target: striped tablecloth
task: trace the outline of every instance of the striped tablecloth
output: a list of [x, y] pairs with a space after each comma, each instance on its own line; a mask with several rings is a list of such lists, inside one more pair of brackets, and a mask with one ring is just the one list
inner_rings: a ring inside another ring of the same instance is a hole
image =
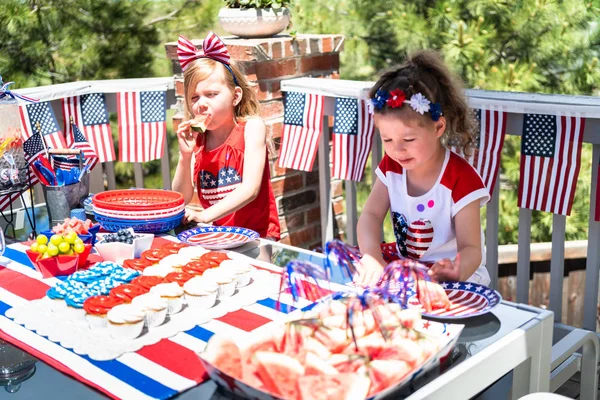
[[[0, 267], [0, 338], [21, 348], [50, 365], [101, 391], [112, 398], [141, 399], [166, 399], [201, 383], [208, 378], [196, 354], [204, 348], [209, 338], [216, 333], [223, 333], [233, 336], [252, 331], [293, 311], [291, 298], [282, 296], [282, 302], [287, 303], [277, 310], [277, 296], [270, 297], [202, 325], [152, 345], [146, 346], [134, 353], [128, 353], [112, 361], [95, 361], [86, 356], [81, 356], [14, 322], [5, 316], [6, 311], [13, 306], [44, 297], [49, 288], [64, 277], [44, 279], [35, 269], [25, 253], [26, 244], [12, 244], [7, 247], [4, 255], [13, 261], [6, 267]], [[170, 236], [155, 237], [152, 247], [159, 247], [169, 241], [178, 241]], [[254, 267], [280, 272], [277, 268], [267, 263], [252, 261]], [[97, 254], [90, 254], [90, 261], [97, 262], [101, 260]], [[303, 307], [311, 304], [306, 300], [296, 305]]]

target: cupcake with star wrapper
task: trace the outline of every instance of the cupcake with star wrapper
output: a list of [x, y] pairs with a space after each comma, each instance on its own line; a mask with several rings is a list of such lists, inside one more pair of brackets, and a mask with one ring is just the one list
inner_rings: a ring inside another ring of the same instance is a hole
[[65, 300], [66, 296], [73, 292], [81, 292], [87, 287], [84, 283], [76, 281], [66, 280], [57, 284], [48, 290], [46, 294], [52, 301], [51, 306], [51, 310], [57, 312], [65, 310], [66, 305]]
[[94, 295], [95, 293], [85, 289], [76, 291], [69, 293], [65, 298], [65, 302], [67, 306], [67, 311], [71, 318], [71, 319], [76, 320], [84, 319], [85, 315], [85, 311], [83, 307], [84, 302], [90, 297]]

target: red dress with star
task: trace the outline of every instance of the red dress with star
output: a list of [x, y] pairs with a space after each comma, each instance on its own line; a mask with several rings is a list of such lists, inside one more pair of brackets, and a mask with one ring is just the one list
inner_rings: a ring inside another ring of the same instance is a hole
[[[223, 144], [212, 150], [205, 150], [199, 134], [198, 137], [195, 152], [194, 174], [201, 206], [206, 209], [217, 203], [236, 189], [242, 183], [245, 145], [244, 134], [246, 124], [245, 121], [237, 124]], [[218, 226], [238, 226], [254, 230], [262, 237], [267, 237], [276, 240], [280, 240], [280, 225], [275, 201], [270, 179], [268, 153], [265, 157], [265, 164], [259, 192], [256, 198], [244, 207], [225, 216], [212, 223]]]

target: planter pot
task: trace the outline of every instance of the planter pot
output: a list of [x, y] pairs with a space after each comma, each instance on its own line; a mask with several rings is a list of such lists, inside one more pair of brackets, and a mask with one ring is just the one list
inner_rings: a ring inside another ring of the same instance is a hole
[[248, 9], [230, 8], [222, 8], [218, 14], [219, 22], [223, 29], [231, 34], [244, 38], [252, 38], [269, 37], [279, 33], [286, 29], [290, 21], [290, 14], [288, 8], [282, 8], [276, 11], [270, 8], [266, 9], [258, 9], [252, 8]]

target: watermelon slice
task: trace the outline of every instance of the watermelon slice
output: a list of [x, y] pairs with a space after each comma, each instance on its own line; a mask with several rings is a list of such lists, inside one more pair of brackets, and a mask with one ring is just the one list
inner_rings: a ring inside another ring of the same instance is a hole
[[241, 353], [235, 342], [229, 338], [218, 335], [213, 335], [209, 341], [205, 350], [201, 355], [204, 359], [221, 371], [237, 379], [242, 379]]
[[446, 310], [450, 308], [451, 304], [445, 291], [442, 286], [434, 282], [419, 280], [417, 286], [417, 296], [426, 313], [430, 313], [431, 311], [441, 309]]
[[381, 351], [388, 346], [384, 339], [382, 335], [378, 332], [375, 332], [369, 335], [356, 339], [356, 346], [354, 342], [350, 343], [343, 352], [345, 354], [359, 354], [373, 358]]
[[369, 373], [371, 380], [371, 387], [369, 392], [369, 396], [394, 385], [407, 375], [413, 368], [406, 362], [398, 360], [374, 360], [369, 363]]
[[313, 353], [307, 353], [305, 360], [305, 375], [318, 375], [322, 374], [331, 375], [339, 374], [338, 370], [326, 361], [321, 358]]
[[364, 357], [360, 356], [340, 354], [334, 354], [326, 360], [327, 362], [335, 368], [341, 373], [353, 372], [357, 372], [360, 368], [364, 367], [366, 363]]
[[351, 340], [346, 331], [342, 329], [331, 328], [329, 329], [320, 329], [314, 332], [314, 337], [329, 349], [332, 353], [336, 353], [341, 351], [348, 346]]
[[328, 358], [331, 354], [327, 347], [325, 346], [319, 341], [311, 336], [307, 336], [304, 341], [304, 349], [308, 352], [312, 353], [318, 356], [323, 359]]
[[386, 344], [386, 346], [377, 353], [374, 358], [381, 360], [396, 360], [405, 361], [415, 367], [421, 363], [425, 359], [425, 355], [421, 346], [414, 341], [397, 336], [392, 339], [391, 342]]
[[263, 383], [267, 390], [286, 399], [297, 400], [299, 397], [297, 382], [299, 377], [304, 375], [305, 369], [301, 363], [296, 359], [288, 355], [271, 352], [264, 352], [258, 351], [254, 357], [257, 367], [256, 373]]
[[346, 373], [334, 375], [310, 375], [299, 377], [298, 384], [300, 391], [300, 400], [321, 400], [338, 399], [342, 400], [359, 399], [366, 399], [370, 386], [370, 380], [363, 375], [352, 373]]

